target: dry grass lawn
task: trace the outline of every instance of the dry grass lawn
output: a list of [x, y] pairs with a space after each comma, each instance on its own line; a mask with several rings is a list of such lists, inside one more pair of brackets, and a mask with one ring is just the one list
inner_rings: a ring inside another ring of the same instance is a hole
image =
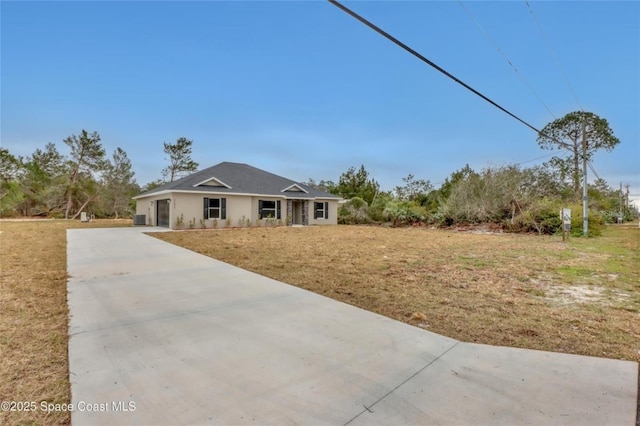
[[[640, 361], [640, 229], [636, 227], [611, 226], [600, 239], [573, 239], [565, 245], [559, 238], [516, 235], [486, 235], [439, 230], [336, 226], [332, 227], [234, 229], [223, 231], [207, 230], [154, 234], [159, 238], [282, 281], [436, 332], [466, 341], [539, 349]], [[68, 312], [66, 296], [66, 228], [130, 226], [130, 221], [95, 221], [91, 223], [46, 220], [23, 222], [0, 221], [0, 401], [44, 401], [57, 404], [70, 402], [68, 371]], [[70, 424], [70, 415], [62, 411], [47, 415], [37, 409], [33, 412], [0, 412], [0, 424]]]
[[289, 227], [190, 231], [154, 234], [161, 239], [278, 280], [463, 341], [640, 361], [640, 229], [636, 226], [609, 226], [603, 237], [591, 239], [575, 238], [564, 244], [560, 237], [504, 234], [485, 234], [416, 228], [394, 229], [382, 227], [346, 226], [293, 228]]
[[[66, 228], [130, 226], [132, 221], [93, 221], [86, 225], [79, 221], [49, 220], [31, 221], [0, 221], [0, 401], [36, 402], [38, 406], [43, 401], [56, 404], [70, 402], [68, 359], [68, 323], [66, 253]], [[70, 414], [65, 412], [54, 412], [49, 415], [39, 410], [32, 412], [0, 412], [0, 425], [27, 424], [70, 424]]]

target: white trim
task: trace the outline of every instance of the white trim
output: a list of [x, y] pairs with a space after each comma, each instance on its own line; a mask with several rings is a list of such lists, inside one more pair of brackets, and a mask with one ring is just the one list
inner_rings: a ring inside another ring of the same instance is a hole
[[[299, 185], [295, 183], [282, 190], [281, 192], [285, 192], [290, 190], [291, 188], [295, 187], [299, 189], [300, 191], [308, 194], [308, 191], [307, 191]], [[295, 192], [297, 192], [296, 190]]]
[[[321, 197], [298, 197], [283, 195], [259, 193], [246, 193], [224, 192], [205, 191], [187, 190], [164, 190], [145, 195], [132, 197], [132, 199], [140, 199], [174, 193], [191, 194], [203, 194], [227, 196], [240, 196], [263, 197], [268, 197], [280, 199], [305, 200], [326, 199]], [[336, 200], [335, 198], [325, 198], [327, 199]]]
[[[262, 203], [262, 208], [260, 209], [259, 207], [259, 213], [258, 211], [259, 219], [262, 220], [266, 219], [270, 216], [265, 216], [264, 212], [265, 210], [269, 211], [273, 211], [273, 216], [271, 218], [276, 219], [278, 215], [278, 207], [279, 203], [278, 202], [283, 200], [264, 199], [260, 199], [257, 201]], [[265, 208], [264, 205], [265, 201], [269, 203], [273, 202], [273, 208]]]
[[215, 181], [222, 185], [223, 186], [229, 189], [231, 189], [231, 186], [228, 185], [222, 181], [215, 177], [211, 177], [203, 181], [193, 185], [193, 187], [197, 187], [211, 181]]
[[[314, 220], [318, 220], [320, 219], [325, 220], [327, 219], [328, 207], [327, 203], [320, 201], [314, 201], [313, 209], [314, 215]], [[322, 216], [320, 217], [316, 217], [316, 213], [321, 210], [322, 212]], [[320, 204], [322, 205], [322, 209], [318, 209], [316, 208], [316, 204]], [[327, 207], [326, 209], [324, 208]]]
[[[209, 203], [207, 207], [207, 216], [208, 216], [206, 220], [222, 220], [224, 219], [221, 219], [222, 213], [222, 203], [221, 198], [224, 198], [222, 197], [213, 197], [209, 198], [208, 196]], [[218, 207], [211, 207], [210, 202], [212, 200], [218, 200]], [[212, 217], [211, 214], [211, 210], [213, 209], [217, 209], [218, 213], [217, 217]]]

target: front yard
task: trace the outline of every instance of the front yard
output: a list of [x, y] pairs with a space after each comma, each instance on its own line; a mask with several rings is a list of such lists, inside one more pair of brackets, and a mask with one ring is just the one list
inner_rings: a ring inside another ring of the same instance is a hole
[[259, 228], [218, 231], [210, 230], [155, 234], [156, 237], [255, 272], [438, 333], [464, 341], [640, 361], [640, 229], [636, 226], [609, 226], [601, 238], [590, 239], [574, 238], [564, 244], [560, 237], [505, 234], [487, 234], [416, 228], [397, 229], [365, 226], [298, 227]]
[[37, 404], [36, 410], [28, 411], [31, 407], [15, 412], [0, 410], [0, 425], [47, 424], [70, 424], [70, 414], [64, 411], [53, 412], [48, 415], [38, 408], [41, 402], [60, 404], [70, 403], [68, 357], [68, 323], [66, 253], [66, 229], [71, 228], [131, 226], [131, 220], [101, 220], [84, 223], [79, 221], [53, 220], [9, 221], [2, 220], [0, 225], [0, 400]]
[[[640, 229], [636, 226], [609, 226], [602, 237], [594, 239], [575, 238], [564, 244], [559, 237], [479, 234], [418, 228], [396, 229], [377, 227], [337, 226], [296, 228], [288, 227], [190, 231], [153, 234], [159, 238], [279, 280], [448, 336], [466, 341], [640, 361]], [[66, 228], [130, 226], [132, 221], [96, 221], [85, 225], [78, 221], [44, 220], [0, 223], [0, 401], [70, 403], [68, 360], [68, 311], [66, 297]], [[69, 424], [69, 412], [47, 413], [36, 411], [0, 412], [0, 424]]]

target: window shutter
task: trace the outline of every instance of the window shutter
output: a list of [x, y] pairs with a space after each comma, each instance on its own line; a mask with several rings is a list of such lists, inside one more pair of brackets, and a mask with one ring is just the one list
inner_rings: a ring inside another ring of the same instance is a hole
[[208, 216], [209, 209], [208, 211], [209, 205], [209, 198], [205, 197], [204, 199], [203, 212], [203, 217], [205, 220], [209, 219], [209, 214]]
[[226, 198], [221, 198], [220, 201], [220, 216], [221, 220], [226, 220]]
[[314, 219], [317, 219], [318, 217], [318, 213], [317, 204], [319, 203], [315, 202], [313, 203]]
[[279, 200], [277, 200], [276, 207], [276, 219], [280, 220], [281, 218], [281, 201]]
[[262, 219], [263, 202], [262, 200], [261, 200], [260, 199], [258, 203], [259, 211], [259, 219]]
[[327, 202], [325, 202], [324, 205], [324, 219], [328, 219], [329, 218], [328, 211], [329, 207], [329, 203]]

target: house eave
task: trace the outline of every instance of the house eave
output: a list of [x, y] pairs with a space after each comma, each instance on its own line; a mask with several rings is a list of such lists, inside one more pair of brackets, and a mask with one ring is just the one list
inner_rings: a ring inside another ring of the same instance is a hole
[[180, 190], [179, 190], [165, 190], [143, 195], [139, 195], [131, 198], [135, 200], [172, 194], [172, 193], [189, 194], [216, 195], [250, 196], [253, 197], [264, 197], [297, 200], [315, 200], [319, 199], [326, 200], [339, 200], [338, 198], [326, 197], [318, 196], [320, 197], [315, 197], [307, 195], [305, 196], [299, 196], [291, 194], [276, 194], [254, 193], [223, 192], [217, 191]]
[[[211, 181], [215, 181], [221, 184], [222, 186], [228, 188], [226, 189], [230, 189], [233, 188], [221, 180], [215, 177], [209, 177], [209, 178], [193, 185], [193, 187], [198, 187], [205, 184], [206, 183]], [[211, 186], [214, 187], [216, 186]]]
[[331, 200], [340, 202], [344, 198], [331, 197], [321, 196], [317, 196], [319, 197], [314, 197], [314, 199], [318, 199], [318, 200], [322, 199], [323, 200]]
[[[289, 191], [294, 187], [299, 189], [300, 191], [305, 193], [308, 194], [308, 191], [303, 188], [299, 185], [295, 183], [280, 191], [283, 192], [283, 193]], [[292, 191], [290, 192], [294, 192], [296, 191]]]

